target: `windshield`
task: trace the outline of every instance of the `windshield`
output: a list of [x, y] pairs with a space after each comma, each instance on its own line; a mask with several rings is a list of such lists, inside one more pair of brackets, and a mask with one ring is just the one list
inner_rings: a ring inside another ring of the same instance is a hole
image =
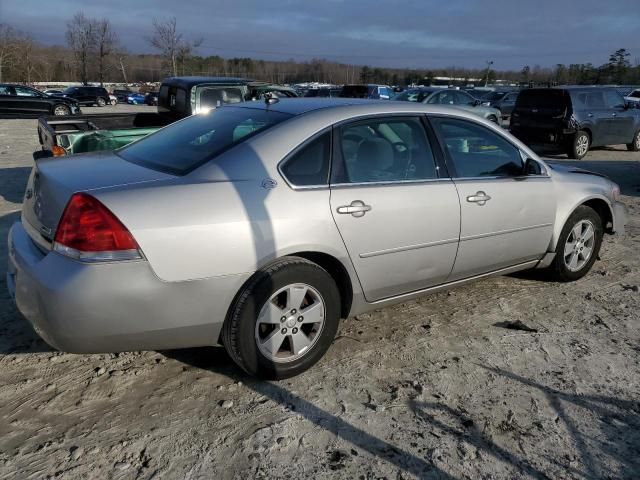
[[416, 102], [423, 102], [430, 94], [431, 96], [432, 91], [426, 90], [409, 90], [404, 92], [403, 92], [394, 97], [395, 100], [403, 101]]
[[291, 115], [272, 111], [249, 108], [232, 108], [228, 107], [213, 110], [206, 114], [194, 115], [160, 130], [115, 152], [125, 160], [150, 168], [178, 175], [183, 175], [205, 163], [224, 151], [258, 133], [293, 116]]

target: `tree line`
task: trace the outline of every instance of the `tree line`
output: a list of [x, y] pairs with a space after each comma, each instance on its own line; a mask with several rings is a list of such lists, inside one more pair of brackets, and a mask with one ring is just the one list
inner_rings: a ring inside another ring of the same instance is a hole
[[153, 20], [152, 35], [145, 39], [156, 54], [139, 54], [129, 51], [120, 39], [116, 30], [108, 19], [90, 18], [80, 11], [67, 23], [65, 46], [47, 46], [35, 41], [31, 36], [0, 22], [0, 82], [32, 83], [37, 81], [54, 82], [82, 82], [117, 83], [156, 82], [167, 76], [174, 75], [239, 76], [277, 83], [317, 82], [338, 84], [353, 83], [377, 83], [393, 85], [430, 84], [438, 77], [453, 77], [461, 79], [459, 83], [490, 83], [498, 79], [511, 83], [530, 84], [640, 84], [640, 64], [631, 65], [629, 52], [623, 48], [612, 53], [607, 62], [599, 66], [590, 63], [558, 64], [552, 67], [531, 66], [527, 65], [518, 70], [475, 69], [452, 67], [436, 69], [408, 69], [375, 67], [334, 62], [325, 59], [273, 61], [249, 58], [231, 58], [198, 55], [198, 49], [202, 43], [202, 38], [189, 38], [179, 30], [176, 19]]

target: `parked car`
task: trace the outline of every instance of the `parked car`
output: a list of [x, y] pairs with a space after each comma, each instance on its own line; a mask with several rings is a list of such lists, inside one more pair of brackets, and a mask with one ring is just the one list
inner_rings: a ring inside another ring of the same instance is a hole
[[195, 115], [111, 153], [88, 154], [37, 161], [29, 178], [21, 218], [9, 230], [8, 292], [41, 337], [57, 349], [79, 353], [191, 347], [222, 343], [234, 361], [246, 372], [268, 378], [285, 378], [302, 372], [317, 362], [332, 344], [340, 319], [488, 276], [545, 267], [552, 278], [568, 282], [585, 276], [597, 259], [604, 233], [622, 232], [626, 215], [617, 184], [583, 170], [550, 166], [502, 128], [460, 109], [414, 103], [335, 99], [316, 100], [284, 99], [221, 106], [204, 115]]
[[344, 85], [339, 95], [340, 97], [347, 98], [385, 99], [386, 100], [393, 98], [394, 94], [393, 90], [390, 86], [382, 85], [367, 84], [365, 85]]
[[9, 84], [0, 84], [0, 116], [22, 117], [29, 116], [54, 115], [58, 116], [67, 115], [75, 115], [80, 113], [80, 106], [77, 101], [71, 99], [51, 96], [32, 88], [26, 86]]
[[109, 103], [113, 106], [115, 106], [118, 102], [117, 98], [115, 95], [111, 94], [109, 94]]
[[566, 152], [569, 158], [582, 159], [592, 147], [621, 144], [626, 144], [630, 151], [640, 151], [640, 110], [632, 107], [615, 89], [599, 87], [560, 87], [527, 89], [520, 92], [513, 111], [510, 127], [510, 132], [528, 145], [544, 147]]
[[434, 105], [444, 105], [453, 106], [460, 109], [465, 110], [500, 125], [501, 113], [496, 109], [482, 105], [480, 100], [476, 99], [464, 91], [454, 89], [427, 87], [410, 89], [397, 95], [393, 100], [423, 103]]
[[110, 102], [108, 92], [102, 87], [82, 86], [80, 87], [70, 87], [66, 89], [60, 94], [55, 94], [52, 96], [67, 98], [72, 98], [82, 105], [96, 105], [101, 107], [106, 105]]
[[640, 89], [637, 89], [630, 92], [624, 97], [625, 101], [629, 102], [640, 103]]
[[339, 97], [342, 90], [341, 88], [316, 88], [314, 89], [310, 89], [305, 93], [304, 97]]
[[158, 112], [174, 114], [179, 118], [196, 113], [206, 112], [221, 105], [256, 100], [271, 92], [278, 97], [296, 96], [295, 90], [287, 87], [242, 78], [220, 77], [207, 77], [187, 76], [185, 77], [172, 77], [164, 79], [160, 88], [158, 102]]
[[143, 104], [145, 103], [146, 95], [142, 93], [132, 93], [127, 96], [126, 102], [129, 104]]
[[127, 97], [131, 94], [136, 92], [126, 89], [114, 89], [112, 93], [116, 97], [118, 102], [122, 103], [126, 103]]
[[490, 92], [480, 99], [483, 105], [492, 107], [499, 111], [503, 119], [510, 117], [514, 107], [519, 91], [497, 91], [493, 92]]
[[144, 103], [147, 105], [152, 106], [157, 106], [158, 104], [158, 92], [147, 92], [145, 95]]

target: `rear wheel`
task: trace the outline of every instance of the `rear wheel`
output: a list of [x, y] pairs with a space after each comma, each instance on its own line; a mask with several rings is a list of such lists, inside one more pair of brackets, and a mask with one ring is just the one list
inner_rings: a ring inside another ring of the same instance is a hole
[[635, 134], [632, 143], [628, 144], [627, 145], [627, 149], [630, 151], [640, 151], [640, 130], [638, 130]]
[[222, 341], [227, 351], [236, 364], [249, 374], [270, 379], [288, 378], [303, 372], [318, 362], [332, 343], [338, 327], [340, 315], [340, 296], [336, 285], [330, 274], [316, 264], [298, 257], [285, 257], [256, 273], [253, 278], [237, 297], [223, 326]]
[[98, 97], [97, 100], [97, 105], [100, 107], [104, 107], [106, 104], [106, 100], [102, 97]]
[[601, 217], [591, 208], [583, 205], [577, 208], [571, 215], [562, 230], [556, 249], [556, 255], [550, 269], [552, 275], [556, 280], [568, 282], [580, 279], [590, 270], [599, 253], [603, 236], [603, 227]]
[[56, 105], [55, 105], [53, 112], [54, 116], [62, 116], [69, 115], [71, 114], [70, 109], [68, 106], [60, 104]]
[[569, 158], [574, 159], [582, 159], [587, 153], [589, 149], [590, 143], [590, 138], [587, 132], [579, 130], [575, 135], [570, 145], [567, 153]]

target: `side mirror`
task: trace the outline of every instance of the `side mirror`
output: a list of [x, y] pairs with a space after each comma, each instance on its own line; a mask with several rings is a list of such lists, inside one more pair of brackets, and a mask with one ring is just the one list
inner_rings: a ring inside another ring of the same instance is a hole
[[523, 176], [536, 175], [541, 175], [542, 171], [540, 164], [536, 161], [530, 158], [527, 158], [524, 163], [523, 168]]

